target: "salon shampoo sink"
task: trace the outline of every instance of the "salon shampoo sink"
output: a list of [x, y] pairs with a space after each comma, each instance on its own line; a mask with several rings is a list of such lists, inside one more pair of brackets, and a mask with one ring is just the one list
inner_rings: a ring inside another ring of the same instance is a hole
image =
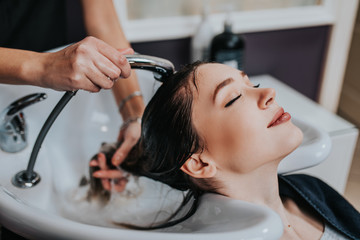
[[304, 135], [303, 141], [299, 148], [298, 148], [293, 152], [281, 161], [280, 166], [279, 164], [278, 172], [283, 174], [311, 167], [319, 164], [327, 158], [330, 153], [331, 147], [331, 141], [330, 137], [327, 132], [317, 127], [312, 126], [311, 124], [299, 119], [292, 119], [293, 123], [301, 129]]
[[[0, 150], [0, 224], [9, 229], [29, 239], [129, 239], [133, 240], [206, 239], [278, 239], [282, 233], [282, 225], [279, 217], [268, 208], [212, 194], [205, 195], [196, 214], [186, 221], [171, 228], [153, 231], [126, 230], [113, 222], [128, 222], [138, 224], [145, 220], [152, 221], [160, 214], [165, 214], [176, 206], [181, 198], [181, 193], [166, 186], [144, 178], [132, 178], [128, 185], [128, 190], [120, 194], [114, 194], [109, 204], [102, 207], [95, 203], [85, 201], [86, 187], [79, 187], [79, 179], [88, 172], [88, 161], [98, 150], [102, 142], [111, 142], [116, 139], [121, 122], [111, 91], [102, 91], [96, 94], [80, 91], [76, 95], [65, 108], [53, 125], [46, 138], [39, 153], [35, 168], [42, 178], [39, 184], [30, 189], [21, 189], [12, 185], [11, 178], [18, 172], [25, 169], [33, 146], [39, 130], [52, 109], [64, 93], [30, 86], [18, 86], [0, 85], [0, 111], [15, 100], [28, 94], [38, 92], [44, 92], [48, 95], [47, 99], [24, 110], [29, 128], [29, 145], [19, 153], [6, 153]], [[287, 157], [280, 166], [279, 172], [285, 173], [317, 164], [325, 159], [330, 147], [329, 140], [326, 133], [299, 119], [293, 120], [304, 132], [304, 140], [300, 148]], [[153, 80], [153, 73], [137, 71], [145, 101], [149, 100], [159, 84]]]

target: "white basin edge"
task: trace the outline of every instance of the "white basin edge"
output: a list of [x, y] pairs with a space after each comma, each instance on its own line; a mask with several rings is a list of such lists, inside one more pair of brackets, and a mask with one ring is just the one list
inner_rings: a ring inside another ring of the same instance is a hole
[[302, 145], [282, 160], [279, 165], [278, 169], [278, 173], [283, 174], [288, 173], [315, 166], [326, 160], [330, 153], [332, 144], [331, 139], [328, 133], [324, 130], [317, 127], [316, 128], [311, 124], [299, 118], [296, 118], [292, 120], [294, 124], [300, 126], [306, 126], [306, 131], [311, 131], [312, 138], [306, 140], [309, 141]]
[[[148, 239], [167, 240], [171, 239], [176, 240], [184, 240], [182, 239], [197, 240], [203, 239], [210, 240], [217, 240], [221, 237], [228, 239], [264, 239], [276, 239], [281, 236], [283, 230], [281, 221], [278, 215], [270, 209], [266, 207], [231, 199], [229, 205], [239, 204], [238, 206], [242, 208], [252, 206], [257, 208], [267, 216], [262, 223], [259, 232], [259, 226], [249, 228], [245, 230], [224, 232], [198, 233], [194, 232], [190, 233], [184, 233], [144, 231], [110, 228], [89, 225], [73, 221], [45, 211], [41, 209], [34, 208], [25, 204], [20, 201], [16, 200], [11, 196], [0, 185], [0, 222], [9, 229], [27, 238], [32, 239], [77, 239], [81, 240], [85, 237], [89, 240], [96, 240], [100, 239], [107, 240], [112, 240], [116, 235], [117, 239], [126, 240], [141, 240]], [[253, 232], [254, 230], [259, 233], [249, 236], [248, 234]]]

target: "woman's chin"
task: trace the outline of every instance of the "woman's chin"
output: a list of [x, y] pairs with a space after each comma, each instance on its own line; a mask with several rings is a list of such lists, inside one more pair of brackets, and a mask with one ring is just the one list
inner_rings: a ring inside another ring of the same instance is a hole
[[288, 143], [289, 153], [287, 155], [294, 151], [296, 149], [300, 146], [303, 140], [303, 132], [297, 126], [293, 125], [294, 127], [292, 128], [294, 128], [291, 134], [288, 139], [289, 139]]
[[303, 138], [303, 132], [295, 125], [291, 123], [291, 130], [289, 131], [287, 131], [287, 137], [285, 142], [282, 142], [282, 146], [283, 152], [282, 158], [284, 158], [295, 150], [301, 145]]
[[303, 133], [300, 128], [294, 125], [296, 129], [294, 134], [296, 135], [295, 137], [297, 141], [297, 145], [296, 148], [300, 146], [302, 142], [304, 137]]

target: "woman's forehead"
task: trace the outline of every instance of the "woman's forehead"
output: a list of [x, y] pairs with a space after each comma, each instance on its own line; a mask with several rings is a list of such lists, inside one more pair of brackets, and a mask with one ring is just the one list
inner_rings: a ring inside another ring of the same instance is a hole
[[195, 82], [198, 88], [211, 88], [215, 86], [225, 80], [225, 79], [232, 78], [235, 80], [241, 79], [245, 81], [248, 81], [247, 75], [243, 72], [223, 64], [213, 63], [207, 63], [209, 64], [204, 64], [198, 67], [195, 73]]

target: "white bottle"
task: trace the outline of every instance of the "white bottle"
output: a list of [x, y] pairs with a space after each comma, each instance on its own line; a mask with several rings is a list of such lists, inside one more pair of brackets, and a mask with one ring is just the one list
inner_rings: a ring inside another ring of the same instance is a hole
[[192, 39], [191, 44], [191, 58], [192, 62], [199, 60], [204, 61], [208, 61], [210, 56], [210, 44], [213, 37], [213, 30], [209, 20], [209, 15], [210, 9], [208, 4], [203, 4], [202, 20], [197, 29]]

